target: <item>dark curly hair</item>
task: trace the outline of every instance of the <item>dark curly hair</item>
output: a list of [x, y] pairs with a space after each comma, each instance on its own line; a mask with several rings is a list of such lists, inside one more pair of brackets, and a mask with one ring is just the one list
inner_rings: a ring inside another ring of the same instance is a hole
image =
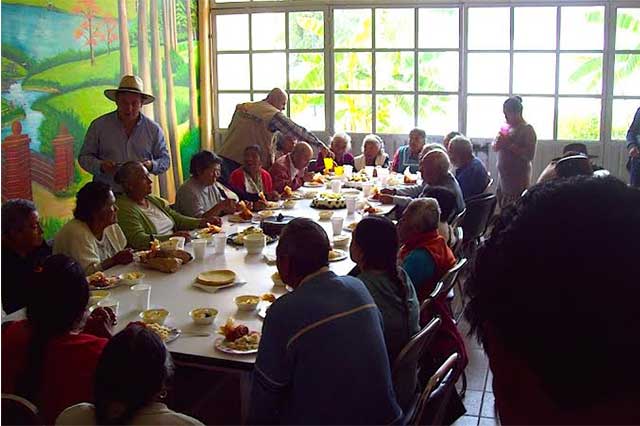
[[104, 207], [108, 201], [111, 194], [112, 194], [110, 185], [100, 182], [95, 181], [88, 183], [81, 188], [76, 195], [76, 207], [73, 212], [74, 218], [82, 221], [86, 223], [90, 221], [94, 215]]
[[508, 351], [523, 360], [540, 380], [544, 390], [559, 407], [569, 409], [582, 407], [607, 398], [637, 392], [640, 370], [634, 357], [640, 352], [640, 319], [637, 308], [640, 292], [637, 276], [640, 247], [640, 193], [614, 177], [602, 178], [579, 176], [534, 186], [512, 206], [503, 211], [485, 245], [479, 249], [473, 272], [465, 286], [470, 300], [466, 314], [471, 326], [471, 332], [487, 345], [487, 330]]

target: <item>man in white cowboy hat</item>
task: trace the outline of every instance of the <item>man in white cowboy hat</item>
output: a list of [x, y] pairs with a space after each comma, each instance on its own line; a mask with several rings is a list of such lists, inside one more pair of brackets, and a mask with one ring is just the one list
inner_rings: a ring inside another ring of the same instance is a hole
[[141, 107], [154, 101], [154, 97], [144, 92], [142, 80], [138, 76], [126, 75], [121, 80], [118, 89], [108, 89], [103, 92], [105, 96], [116, 103], [118, 109], [99, 117], [92, 122], [87, 131], [84, 142], [79, 154], [78, 160], [81, 167], [94, 176], [94, 181], [100, 181], [111, 185], [115, 192], [119, 192], [121, 188], [114, 182], [113, 177], [120, 166], [128, 161], [141, 161], [149, 172], [158, 175], [163, 173], [169, 168], [170, 159], [162, 129], [158, 124], [141, 113]]

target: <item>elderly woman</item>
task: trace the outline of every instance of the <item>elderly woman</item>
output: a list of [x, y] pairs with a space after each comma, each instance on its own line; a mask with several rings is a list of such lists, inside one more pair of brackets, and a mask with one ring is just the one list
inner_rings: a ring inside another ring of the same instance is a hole
[[95, 405], [84, 402], [68, 408], [56, 420], [56, 425], [123, 425], [127, 424], [140, 425], [150, 424], [161, 425], [203, 425], [197, 419], [170, 410], [161, 400], [166, 396], [168, 386], [174, 370], [172, 359], [165, 345], [157, 334], [140, 323], [132, 323], [112, 338], [104, 349], [97, 366], [95, 376]]
[[378, 135], [370, 134], [364, 137], [363, 142], [362, 154], [354, 158], [354, 167], [357, 172], [363, 169], [367, 166], [389, 167], [389, 156], [384, 151], [384, 142]]
[[419, 169], [419, 165], [421, 156], [421, 152], [426, 142], [426, 133], [423, 129], [415, 128], [409, 133], [409, 144], [399, 147], [393, 158], [391, 170], [402, 174], [408, 166], [411, 173], [416, 173]]
[[522, 99], [518, 96], [509, 97], [504, 103], [503, 110], [507, 124], [500, 131], [493, 145], [494, 150], [498, 152], [497, 165], [499, 175], [497, 193], [499, 207], [503, 208], [517, 200], [530, 184], [532, 169], [532, 161], [534, 157], [537, 137], [533, 127], [525, 121], [522, 115], [523, 108]]
[[[357, 276], [367, 287], [382, 315], [385, 341], [391, 366], [400, 352], [414, 334], [419, 331], [419, 307], [414, 288], [405, 271], [398, 269], [396, 261], [399, 245], [398, 236], [394, 225], [389, 218], [381, 216], [369, 216], [362, 219], [354, 230], [350, 248], [351, 259], [357, 264], [360, 272]], [[416, 382], [416, 369], [414, 365], [413, 371], [403, 372], [401, 381], [395, 383], [397, 400], [403, 409], [407, 408], [415, 394]]]
[[72, 259], [63, 255], [53, 255], [45, 261], [41, 272], [25, 278], [32, 281], [32, 296], [27, 303], [27, 320], [12, 323], [2, 330], [2, 392], [19, 395], [38, 405], [45, 424], [52, 425], [60, 412], [70, 405], [93, 400], [93, 385], [95, 368], [115, 322], [115, 317], [109, 309], [96, 308], [85, 322], [89, 297], [89, 289], [84, 270]]
[[441, 210], [438, 226], [438, 234], [443, 237], [449, 247], [453, 247], [457, 241], [457, 238], [453, 229], [449, 222], [454, 218], [454, 214], [456, 211], [456, 196], [450, 189], [440, 186], [428, 186], [423, 193], [424, 197], [436, 199]]
[[116, 182], [121, 185], [125, 193], [117, 197], [116, 204], [118, 208], [117, 214], [118, 220], [130, 246], [136, 249], [148, 249], [151, 241], [157, 239], [162, 241], [174, 236], [182, 236], [188, 240], [190, 234], [186, 231], [206, 226], [209, 222], [220, 226], [222, 220], [209, 211], [201, 219], [182, 215], [171, 208], [165, 200], [152, 195], [152, 181], [146, 168], [140, 162], [127, 162], [117, 172], [115, 178]]
[[237, 192], [241, 194], [241, 198], [251, 201], [255, 201], [259, 199], [258, 193], [263, 193], [269, 200], [279, 200], [279, 194], [273, 190], [273, 184], [271, 176], [262, 166], [261, 161], [262, 149], [257, 145], [249, 145], [244, 152], [244, 160], [243, 167], [239, 168], [232, 172], [229, 179], [232, 187]]
[[193, 155], [190, 164], [191, 177], [177, 190], [175, 207], [176, 211], [187, 216], [200, 218], [206, 215], [220, 216], [233, 213], [236, 207], [236, 201], [228, 196], [228, 192], [218, 181], [221, 171], [222, 159], [215, 154], [206, 150]]
[[98, 271], [106, 270], [115, 265], [127, 264], [133, 261], [133, 256], [130, 249], [125, 249], [127, 242], [126, 238], [121, 228], [116, 222], [116, 214], [117, 210], [115, 197], [109, 185], [101, 182], [96, 181], [87, 183], [76, 195], [76, 206], [73, 219], [65, 224], [55, 237], [53, 249], [54, 254], [64, 254], [76, 260], [88, 275]]
[[275, 136], [276, 146], [275, 156], [274, 161], [283, 156], [288, 154], [292, 152], [295, 145], [298, 141], [293, 135], [289, 134], [284, 134], [278, 131]]
[[[340, 132], [332, 135], [330, 142], [330, 149], [334, 156], [333, 160], [335, 165], [341, 166], [346, 165], [354, 166], [354, 156], [350, 153], [351, 147], [351, 136], [346, 133]], [[324, 160], [327, 156], [321, 150], [318, 154], [313, 170], [317, 172], [321, 172], [325, 169]]]

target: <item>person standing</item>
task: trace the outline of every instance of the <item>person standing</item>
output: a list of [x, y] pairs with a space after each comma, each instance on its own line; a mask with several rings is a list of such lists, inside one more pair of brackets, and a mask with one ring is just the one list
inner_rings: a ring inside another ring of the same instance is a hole
[[627, 147], [629, 154], [629, 160], [627, 164], [627, 168], [630, 174], [630, 185], [636, 187], [640, 187], [640, 108], [638, 108], [626, 136], [627, 143]]
[[120, 193], [121, 189], [114, 181], [114, 176], [121, 165], [129, 161], [140, 161], [150, 173], [157, 175], [164, 173], [169, 168], [170, 158], [162, 129], [158, 124], [141, 113], [141, 106], [154, 102], [154, 97], [144, 92], [142, 80], [138, 76], [126, 75], [121, 79], [118, 89], [108, 89], [103, 92], [105, 96], [116, 103], [117, 110], [98, 117], [90, 124], [77, 160], [81, 167], [94, 176], [94, 180], [110, 184], [115, 193]]
[[537, 137], [534, 128], [525, 121], [522, 115], [523, 108], [521, 96], [514, 96], [509, 98], [504, 102], [503, 107], [506, 123], [501, 129], [493, 145], [494, 150], [498, 152], [497, 165], [499, 176], [497, 194], [499, 206], [503, 208], [512, 203], [520, 197], [524, 190], [529, 187], [532, 173], [532, 163], [535, 153]]
[[274, 162], [275, 149], [273, 145], [273, 136], [276, 131], [281, 132], [283, 136], [289, 136], [299, 141], [304, 141], [321, 148], [325, 155], [332, 156], [327, 146], [313, 134], [287, 117], [282, 112], [286, 106], [288, 98], [286, 93], [282, 89], [273, 88], [265, 99], [257, 102], [249, 102], [237, 105], [227, 132], [224, 143], [218, 152], [223, 159], [221, 181], [226, 184], [232, 172], [242, 166], [245, 147], [256, 144], [262, 148], [262, 166], [265, 170], [269, 170]]

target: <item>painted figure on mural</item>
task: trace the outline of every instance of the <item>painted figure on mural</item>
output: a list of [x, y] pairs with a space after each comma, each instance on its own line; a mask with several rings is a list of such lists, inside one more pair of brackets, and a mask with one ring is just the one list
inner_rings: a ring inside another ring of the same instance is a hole
[[81, 150], [78, 159], [80, 166], [94, 176], [94, 181], [100, 181], [111, 185], [115, 192], [120, 192], [119, 186], [114, 182], [113, 177], [121, 165], [129, 161], [140, 161], [150, 173], [157, 175], [164, 173], [170, 167], [170, 159], [162, 128], [155, 122], [144, 115], [141, 111], [142, 106], [153, 102], [155, 97], [144, 92], [142, 80], [138, 76], [126, 75], [122, 79], [117, 89], [108, 89], [103, 92], [105, 96], [116, 103], [117, 109], [94, 120], [89, 127]]

